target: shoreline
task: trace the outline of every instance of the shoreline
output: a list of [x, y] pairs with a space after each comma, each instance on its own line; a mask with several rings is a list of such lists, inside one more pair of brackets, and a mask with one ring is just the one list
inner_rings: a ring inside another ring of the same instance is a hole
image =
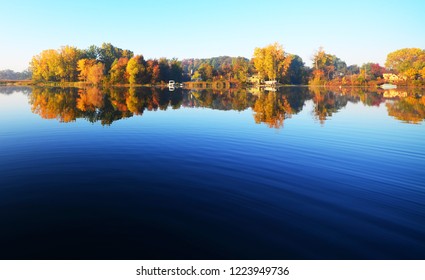
[[[95, 85], [82, 82], [50, 82], [46, 83], [40, 82], [35, 82], [31, 80], [0, 80], [0, 86], [17, 86], [40, 87], [72, 87], [76, 88], [99, 87], [105, 88], [112, 87], [132, 88], [133, 87], [145, 87], [166, 88], [169, 86], [165, 83], [155, 84], [106, 84]], [[183, 88], [186, 89], [221, 89], [244, 88], [258, 87], [260, 85], [243, 84], [221, 80], [216, 81], [200, 82], [182, 82]], [[305, 87], [318, 88], [333, 89], [350, 88], [373, 89], [382, 89], [377, 84], [367, 85], [342, 85], [337, 84], [327, 85], [321, 85], [301, 84], [297, 85], [289, 84], [279, 84], [274, 88], [278, 89], [288, 87]], [[396, 89], [425, 89], [425, 85], [397, 85]]]

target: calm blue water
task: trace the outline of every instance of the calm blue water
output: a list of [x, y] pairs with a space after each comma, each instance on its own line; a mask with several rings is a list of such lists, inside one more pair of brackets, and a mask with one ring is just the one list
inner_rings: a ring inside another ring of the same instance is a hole
[[425, 259], [425, 99], [420, 92], [408, 97], [385, 98], [383, 93], [310, 91], [306, 88], [290, 88], [277, 93], [255, 93], [247, 91], [220, 92], [143, 89], [132, 90], [122, 89], [100, 90], [0, 88], [0, 259]]

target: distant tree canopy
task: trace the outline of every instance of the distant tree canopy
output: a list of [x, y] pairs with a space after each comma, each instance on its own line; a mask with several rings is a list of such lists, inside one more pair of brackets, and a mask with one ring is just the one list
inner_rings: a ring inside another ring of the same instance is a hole
[[222, 56], [205, 59], [184, 59], [181, 63], [184, 76], [189, 80], [195, 80], [210, 81], [214, 79], [219, 79], [234, 80], [242, 83], [246, 82], [249, 75], [252, 74], [252, 67], [249, 59], [242, 57], [237, 57]]
[[31, 71], [30, 70], [26, 70], [22, 72], [16, 72], [12, 70], [8, 69], [4, 70], [0, 70], [0, 80], [27, 80], [31, 79], [32, 75]]

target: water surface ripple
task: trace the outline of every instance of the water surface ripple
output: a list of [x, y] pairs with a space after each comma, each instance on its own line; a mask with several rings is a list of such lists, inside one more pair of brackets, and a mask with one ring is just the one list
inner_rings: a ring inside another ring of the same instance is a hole
[[[206, 105], [201, 92], [196, 100], [191, 93], [181, 92], [180, 106], [171, 104], [164, 110], [149, 110], [149, 104], [142, 114], [121, 118], [127, 112], [103, 112], [106, 119], [117, 118], [111, 124], [102, 126], [101, 120], [89, 121], [89, 114], [77, 109], [75, 121], [66, 121], [51, 108], [34, 107], [35, 98], [45, 98], [42, 104], [48, 104], [61, 93], [16, 92], [6, 95], [0, 90], [0, 258], [5, 259], [425, 259], [425, 129], [423, 122], [413, 123], [390, 116], [384, 103], [374, 107], [348, 99], [347, 104], [323, 118], [312, 93], [304, 88], [302, 106], [292, 112], [278, 112], [261, 120], [257, 96], [249, 96], [246, 109], [237, 110], [221, 109], [219, 102], [223, 95], [211, 93], [215, 101], [213, 110]], [[295, 99], [300, 90], [278, 93], [276, 98]], [[284, 125], [279, 128], [269, 127], [274, 116], [278, 119], [285, 114]], [[128, 102], [121, 106], [111, 100], [112, 108], [123, 108]], [[67, 92], [77, 99], [80, 92]], [[139, 96], [154, 94], [141, 92]]]

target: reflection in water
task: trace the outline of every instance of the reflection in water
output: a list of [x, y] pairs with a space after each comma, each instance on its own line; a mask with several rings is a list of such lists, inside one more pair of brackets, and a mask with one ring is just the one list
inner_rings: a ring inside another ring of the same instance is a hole
[[6, 86], [0, 86], [0, 94], [10, 95], [11, 94], [18, 93], [22, 93], [26, 95], [30, 94], [31, 93], [31, 89], [30, 87], [12, 86], [14, 87]]
[[406, 91], [399, 91], [391, 89], [389, 90], [385, 90], [383, 94], [384, 97], [387, 98], [394, 98], [399, 97], [404, 98], [402, 97], [407, 97], [407, 95], [408, 95]]
[[[13, 259], [345, 259], [424, 259], [425, 212], [424, 171], [425, 167], [424, 126], [400, 124], [396, 119], [415, 123], [423, 121], [425, 100], [421, 92], [409, 92], [406, 97], [384, 98], [384, 91], [368, 92], [357, 89], [331, 90], [287, 87], [274, 92], [233, 89], [224, 91], [190, 91], [178, 89], [172, 92], [155, 88], [63, 89], [34, 88], [30, 94], [0, 95], [0, 219], [2, 226], [0, 233], [0, 258]], [[317, 118], [323, 122], [339, 112], [342, 118], [324, 127], [312, 120]], [[108, 126], [116, 120], [132, 117], [134, 121], [121, 121], [109, 129], [96, 125], [87, 125], [86, 120]], [[270, 127], [282, 127], [285, 121], [286, 130], [282, 133], [263, 133]], [[72, 125], [58, 125], [56, 119], [63, 122], [80, 121]], [[31, 109], [42, 117], [55, 120], [46, 121], [31, 113]], [[200, 107], [208, 110], [174, 109]], [[160, 113], [145, 112], [167, 110]]]
[[74, 121], [76, 118], [81, 116], [78, 111], [76, 106], [77, 104], [78, 90], [74, 88], [57, 89], [43, 88], [34, 88], [29, 100], [32, 106], [32, 111], [40, 116], [45, 119], [57, 119], [63, 122], [67, 122]]
[[277, 95], [276, 92], [269, 92], [260, 95], [257, 99], [253, 108], [254, 112], [255, 112], [254, 117], [256, 123], [266, 123], [270, 127], [278, 128], [283, 126], [284, 120], [291, 117], [292, 113], [292, 109], [285, 95]]
[[389, 115], [397, 119], [408, 123], [412, 123], [416, 124], [422, 122], [425, 118], [425, 96], [408, 96], [402, 99], [392, 102], [386, 104]]
[[[74, 88], [44, 88], [34, 87], [29, 99], [33, 112], [46, 119], [57, 119], [62, 122], [69, 122], [74, 121], [78, 118], [83, 118], [91, 122], [99, 122], [103, 125], [109, 125], [117, 120], [137, 115], [141, 116], [145, 110], [152, 111], [158, 110], [177, 109], [181, 107], [200, 107], [221, 110], [233, 110], [242, 111], [252, 107], [255, 123], [263, 123], [272, 128], [279, 128], [284, 126], [284, 120], [301, 111], [306, 101], [311, 99], [314, 103], [313, 115], [322, 124], [329, 118], [346, 106], [348, 102], [355, 103], [361, 102], [367, 106], [378, 106], [385, 102], [390, 116], [402, 121], [410, 123], [419, 123], [425, 119], [424, 98], [421, 93], [409, 94], [405, 91], [399, 92], [395, 91], [367, 92], [361, 89], [345, 88], [333, 91], [318, 87], [306, 88], [307, 87], [283, 88], [277, 92], [271, 91], [256, 92], [248, 89], [233, 89], [225, 91], [203, 90], [190, 90], [177, 89], [171, 92], [167, 89], [153, 88], [109, 88], [105, 89], [93, 88], [78, 89]], [[9, 94], [14, 91], [3, 91]]]
[[314, 108], [314, 115], [320, 122], [322, 125], [325, 121], [325, 120], [332, 116], [332, 114], [337, 112], [341, 109], [347, 105], [348, 101], [355, 103], [359, 100], [358, 96], [347, 94], [336, 94], [333, 92], [326, 90], [323, 91], [319, 88], [312, 88], [313, 96], [313, 100], [315, 105]]

